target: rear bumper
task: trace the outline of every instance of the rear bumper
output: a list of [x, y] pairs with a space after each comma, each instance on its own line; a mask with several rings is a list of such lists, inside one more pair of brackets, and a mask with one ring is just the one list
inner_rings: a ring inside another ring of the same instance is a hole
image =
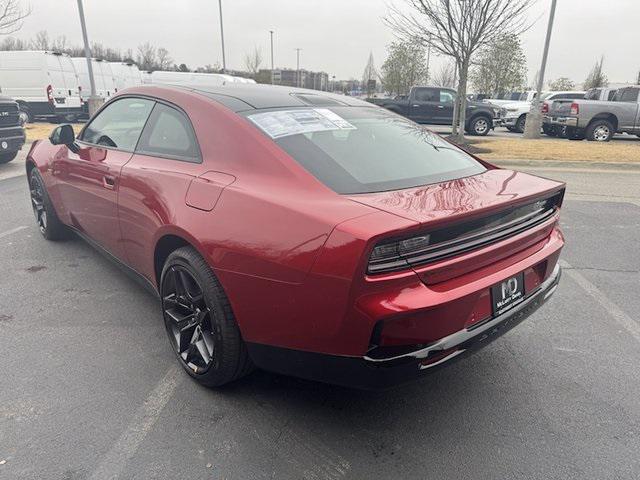
[[555, 117], [551, 116], [545, 116], [543, 119], [543, 123], [551, 125], [562, 126], [574, 127], [574, 128], [578, 126], [578, 118], [574, 117], [559, 116]]
[[328, 383], [369, 390], [383, 389], [411, 381], [450, 363], [466, 356], [485, 346], [523, 321], [547, 301], [554, 293], [560, 280], [561, 274], [561, 267], [557, 264], [551, 275], [521, 302], [504, 314], [491, 318], [484, 323], [460, 330], [418, 350], [392, 356], [378, 357], [371, 353], [361, 357], [353, 357], [329, 355], [282, 348], [253, 343], [247, 344], [250, 356], [258, 367], [274, 372]]

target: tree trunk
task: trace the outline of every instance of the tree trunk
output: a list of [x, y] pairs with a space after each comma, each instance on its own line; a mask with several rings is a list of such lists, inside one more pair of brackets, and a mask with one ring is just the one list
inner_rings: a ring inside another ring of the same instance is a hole
[[464, 61], [460, 63], [459, 72], [459, 82], [457, 92], [456, 106], [457, 114], [454, 114], [454, 121], [457, 121], [457, 128], [454, 128], [453, 134], [458, 142], [463, 142], [465, 138], [464, 137], [466, 120], [467, 100], [466, 96], [467, 94], [467, 86], [469, 66], [469, 61]]

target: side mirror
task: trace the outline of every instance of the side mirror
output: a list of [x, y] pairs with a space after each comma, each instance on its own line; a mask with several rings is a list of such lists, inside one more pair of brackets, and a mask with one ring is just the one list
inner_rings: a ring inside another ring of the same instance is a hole
[[74, 152], [77, 152], [78, 148], [75, 142], [75, 134], [72, 125], [68, 124], [62, 124], [55, 128], [52, 132], [49, 137], [50, 142], [54, 145], [65, 145]]

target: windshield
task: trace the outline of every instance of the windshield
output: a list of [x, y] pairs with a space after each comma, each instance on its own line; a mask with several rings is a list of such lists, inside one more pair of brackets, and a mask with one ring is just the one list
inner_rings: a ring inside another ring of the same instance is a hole
[[408, 188], [441, 182], [482, 173], [487, 169], [469, 155], [445, 141], [437, 135], [410, 121], [379, 108], [357, 107], [333, 107], [329, 108], [300, 108], [285, 110], [274, 110], [249, 113], [247, 117], [312, 174], [330, 188], [341, 194], [367, 193]]

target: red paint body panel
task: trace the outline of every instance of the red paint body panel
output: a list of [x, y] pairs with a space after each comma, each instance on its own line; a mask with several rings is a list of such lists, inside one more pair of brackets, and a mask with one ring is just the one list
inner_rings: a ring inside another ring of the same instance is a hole
[[[84, 146], [78, 156], [45, 140], [34, 146], [27, 159], [39, 168], [61, 221], [79, 229], [157, 286], [155, 248], [166, 235], [180, 237], [199, 251], [217, 275], [231, 303], [245, 341], [300, 350], [346, 356], [361, 356], [369, 349], [375, 326], [382, 321], [381, 345], [425, 344], [491, 316], [490, 286], [523, 271], [527, 290], [532, 290], [551, 274], [564, 243], [555, 217], [544, 224], [506, 240], [423, 267], [374, 276], [366, 274], [369, 254], [379, 240], [403, 236], [469, 219], [561, 191], [561, 183], [501, 169], [491, 169], [480, 175], [423, 187], [383, 193], [342, 196], [327, 188], [244, 118], [204, 95], [168, 87], [139, 87], [117, 94], [155, 97], [179, 106], [191, 120], [203, 156], [200, 164]], [[106, 175], [115, 179], [113, 187], [104, 183]]]

